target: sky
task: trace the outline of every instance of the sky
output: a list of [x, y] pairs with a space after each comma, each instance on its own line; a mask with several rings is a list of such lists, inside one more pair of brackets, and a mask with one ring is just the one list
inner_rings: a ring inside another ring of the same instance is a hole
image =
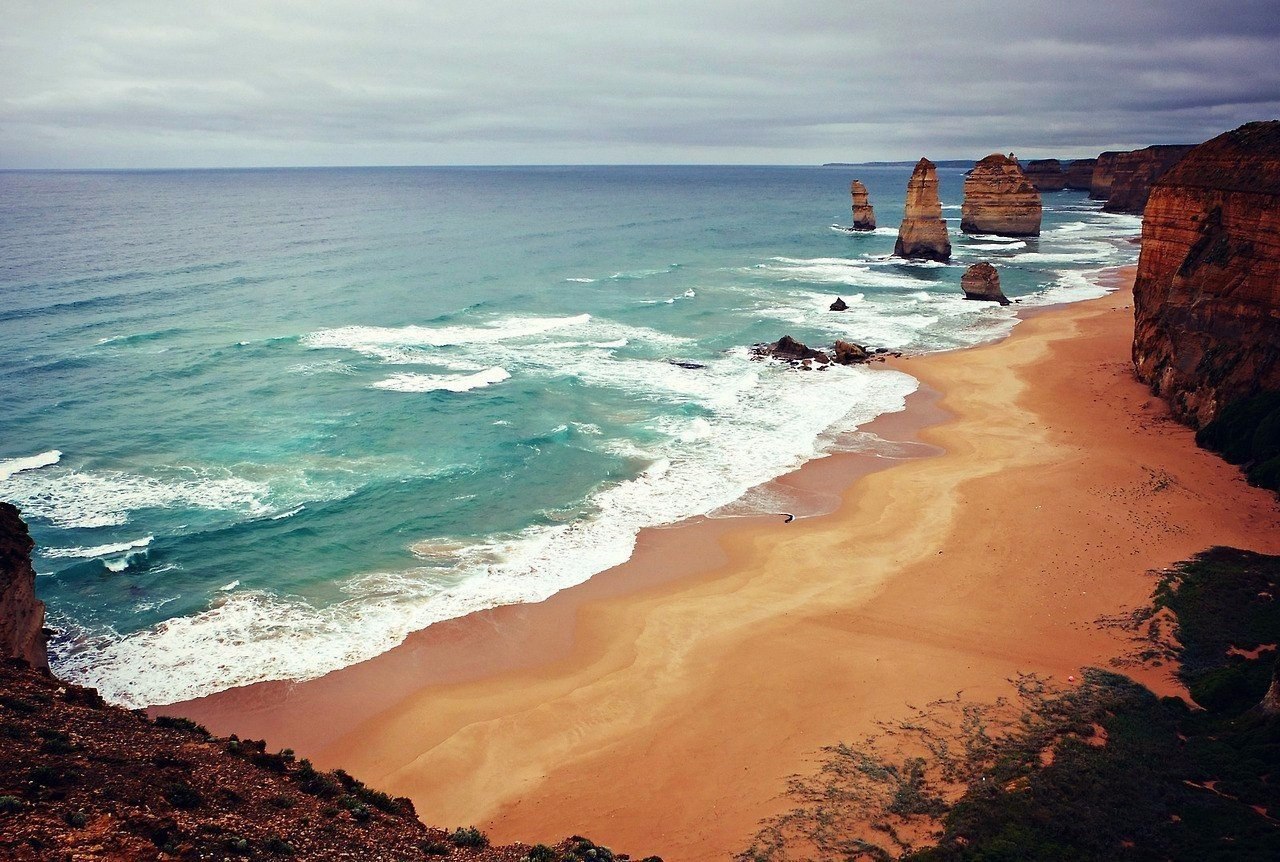
[[776, 164], [963, 158], [1013, 151], [1021, 157], [1074, 157], [1159, 143], [1195, 143], [1247, 121], [1280, 117], [1280, 12], [1276, 0], [1129, 0], [914, 2], [910, 0], [524, 0], [199, 0], [0, 0], [0, 168], [633, 163]]

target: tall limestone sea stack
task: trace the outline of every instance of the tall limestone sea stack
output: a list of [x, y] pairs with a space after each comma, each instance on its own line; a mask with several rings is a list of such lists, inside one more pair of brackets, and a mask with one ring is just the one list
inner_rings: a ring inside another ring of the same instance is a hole
[[1137, 377], [1170, 402], [1174, 415], [1197, 428], [1211, 422], [1229, 405], [1267, 393], [1280, 393], [1280, 121], [1250, 123], [1193, 148], [1155, 184], [1146, 205], [1142, 231], [1142, 248], [1134, 290], [1135, 326], [1133, 361]]
[[978, 162], [965, 179], [961, 229], [964, 233], [989, 234], [1017, 237], [1039, 236], [1042, 216], [1041, 194], [1027, 179], [1015, 158], [997, 153], [990, 155]]
[[16, 507], [0, 501], [0, 657], [22, 659], [37, 669], [48, 667], [44, 626], [44, 605], [35, 595], [35, 576], [30, 557], [34, 544]]
[[852, 199], [853, 229], [857, 231], [873, 231], [876, 227], [874, 208], [870, 205], [868, 192], [864, 184], [859, 180], [854, 179], [851, 184], [850, 188]]
[[893, 254], [907, 259], [924, 259], [944, 262], [950, 260], [951, 250], [946, 221], [942, 219], [936, 165], [926, 158], [921, 158], [915, 167], [908, 183], [903, 218]]

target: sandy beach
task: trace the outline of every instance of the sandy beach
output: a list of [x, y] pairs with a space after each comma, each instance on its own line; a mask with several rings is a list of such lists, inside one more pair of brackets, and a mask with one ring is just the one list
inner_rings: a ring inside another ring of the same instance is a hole
[[[574, 832], [633, 855], [657, 854], [669, 861], [724, 859], [747, 845], [760, 820], [781, 810], [786, 776], [807, 769], [822, 746], [861, 735], [913, 705], [953, 694], [988, 700], [1009, 692], [1008, 677], [1021, 670], [1065, 678], [1087, 665], [1104, 665], [1126, 645], [1094, 621], [1146, 602], [1153, 583], [1150, 572], [1219, 543], [1280, 554], [1280, 509], [1273, 494], [1248, 487], [1236, 468], [1195, 447], [1192, 432], [1168, 418], [1165, 406], [1131, 377], [1131, 269], [1109, 296], [1032, 315], [999, 344], [897, 362], [923, 384], [904, 414], [880, 419], [874, 431], [890, 440], [922, 440], [936, 455], [900, 460], [845, 456], [817, 460], [781, 482], [842, 499], [832, 514], [783, 524], [777, 517], [696, 522], [643, 534], [631, 562], [540, 604], [503, 608], [433, 627], [381, 657], [309, 683], [253, 685], [160, 711], [191, 716], [217, 732], [264, 737], [328, 767], [340, 766], [377, 788], [413, 798], [423, 821], [444, 826], [476, 823], [496, 841], [552, 841]], [[1175, 689], [1168, 676], [1151, 672], [1141, 680], [1165, 693]]]

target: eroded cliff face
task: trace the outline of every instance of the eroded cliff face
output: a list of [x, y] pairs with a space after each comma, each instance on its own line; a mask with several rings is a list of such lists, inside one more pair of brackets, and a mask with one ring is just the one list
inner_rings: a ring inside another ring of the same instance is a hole
[[951, 249], [946, 222], [942, 219], [936, 167], [929, 159], [923, 158], [918, 162], [908, 183], [903, 219], [895, 246], [894, 255], [912, 259], [926, 259], [945, 262], [950, 259]]
[[1100, 154], [1096, 159], [1090, 185], [1090, 198], [1100, 200], [1107, 200], [1110, 194], [1112, 182], [1112, 173], [1115, 160], [1121, 153], [1117, 151], [1107, 151]]
[[1065, 172], [1064, 185], [1066, 189], [1087, 191], [1091, 189], [1094, 170], [1097, 162], [1097, 158], [1073, 160], [1068, 166]]
[[1258, 393], [1280, 391], [1280, 121], [1248, 124], [1193, 148], [1153, 186], [1144, 214], [1142, 249], [1135, 286], [1135, 329], [1133, 360], [1137, 377], [1170, 402], [1174, 415], [1199, 428], [1213, 419], [1226, 405]]
[[1103, 208], [1106, 212], [1137, 214], [1142, 214], [1153, 185], [1184, 156], [1192, 149], [1192, 145], [1158, 145], [1118, 154], [1113, 162], [1110, 190]]
[[35, 545], [15, 506], [0, 501], [0, 657], [20, 658], [37, 668], [47, 668], [46, 639], [44, 631], [44, 605], [35, 596], [35, 573], [32, 567], [30, 554]]
[[1041, 192], [1050, 191], [1059, 191], [1065, 189], [1066, 177], [1059, 160], [1055, 159], [1030, 160], [1024, 168], [1024, 174], [1034, 187]]
[[852, 201], [853, 229], [859, 231], [871, 231], [877, 228], [873, 206], [869, 204], [869, 194], [864, 184], [859, 180], [853, 180], [850, 187]]
[[969, 267], [962, 276], [961, 287], [966, 299], [984, 301], [993, 301], [1003, 305], [1010, 305], [1009, 301], [1002, 291], [998, 272], [989, 262], [980, 262]]
[[977, 163], [965, 180], [962, 210], [961, 229], [964, 233], [991, 234], [1019, 237], [1039, 235], [1042, 215], [1041, 195], [1023, 173], [1016, 159], [1000, 154], [991, 154]]

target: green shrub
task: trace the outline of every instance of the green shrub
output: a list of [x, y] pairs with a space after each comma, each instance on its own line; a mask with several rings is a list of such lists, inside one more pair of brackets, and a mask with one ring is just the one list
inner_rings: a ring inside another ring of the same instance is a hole
[[64, 814], [64, 821], [73, 828], [81, 828], [85, 826], [88, 820], [87, 816], [83, 810], [69, 811]]
[[178, 780], [165, 784], [162, 791], [166, 800], [175, 807], [188, 810], [198, 808], [203, 805], [204, 799], [197, 790], [185, 782]]
[[271, 835], [264, 840], [262, 844], [263, 849], [268, 852], [277, 855], [293, 855], [296, 851], [292, 844], [277, 835]]
[[558, 855], [552, 848], [542, 844], [532, 846], [524, 858], [529, 862], [557, 862]]
[[443, 842], [435, 841], [424, 841], [419, 846], [423, 853], [428, 856], [445, 856], [449, 854], [450, 850], [449, 846]]
[[450, 840], [455, 847], [481, 849], [488, 847], [490, 843], [488, 837], [474, 826], [464, 827], [459, 827], [450, 836]]
[[186, 731], [198, 734], [207, 739], [211, 737], [211, 733], [204, 727], [189, 719], [175, 716], [157, 716], [153, 723], [158, 727], [174, 729]]
[[17, 797], [9, 795], [0, 796], [0, 814], [7, 814], [20, 812], [25, 809], [26, 805], [24, 801]]

